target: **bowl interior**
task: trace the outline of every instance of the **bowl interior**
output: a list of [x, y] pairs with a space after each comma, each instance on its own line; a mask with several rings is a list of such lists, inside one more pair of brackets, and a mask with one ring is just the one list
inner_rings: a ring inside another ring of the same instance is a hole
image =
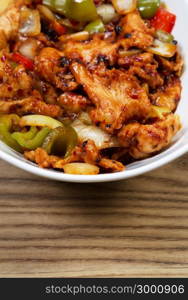
[[141, 161], [135, 162], [127, 166], [127, 168], [124, 172], [111, 174], [105, 174], [89, 176], [73, 175], [68, 175], [58, 171], [41, 169], [34, 164], [26, 160], [20, 155], [1, 142], [0, 143], [0, 157], [10, 163], [16, 166], [34, 174], [56, 180], [74, 182], [99, 182], [119, 180], [135, 176], [151, 170], [164, 164], [167, 163], [188, 151], [187, 139], [188, 137], [188, 121], [187, 123], [188, 115], [188, 85], [185, 84], [188, 82], [188, 73], [187, 69], [188, 61], [188, 48], [187, 33], [186, 31], [188, 27], [188, 0], [183, 0], [179, 1], [175, 0], [165, 0], [171, 11], [177, 15], [177, 20], [174, 35], [178, 41], [185, 61], [185, 68], [182, 80], [183, 89], [182, 96], [177, 112], [181, 117], [183, 128], [175, 138], [172, 144], [168, 149], [153, 157]]

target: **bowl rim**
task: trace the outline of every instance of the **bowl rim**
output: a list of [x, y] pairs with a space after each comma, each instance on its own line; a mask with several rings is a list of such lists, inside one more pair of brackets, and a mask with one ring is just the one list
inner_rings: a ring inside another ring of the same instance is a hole
[[[54, 180], [66, 182], [83, 183], [87, 183], [108, 182], [117, 181], [134, 177], [138, 176], [147, 172], [151, 171], [168, 163], [176, 159], [184, 154], [188, 151], [188, 144], [180, 145], [178, 149], [171, 153], [167, 153], [164, 157], [157, 159], [150, 163], [139, 167], [135, 169], [126, 170], [121, 172], [115, 173], [102, 174], [94, 175], [77, 175], [67, 174], [49, 169], [45, 169], [41, 168], [36, 165], [23, 160], [13, 156], [11, 154], [7, 153], [0, 149], [0, 158], [12, 165], [13, 165], [30, 173], [42, 177]], [[168, 150], [162, 152], [164, 155]]]

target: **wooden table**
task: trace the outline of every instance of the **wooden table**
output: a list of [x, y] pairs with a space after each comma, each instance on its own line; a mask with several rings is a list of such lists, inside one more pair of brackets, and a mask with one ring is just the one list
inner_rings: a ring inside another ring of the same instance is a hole
[[101, 184], [74, 184], [54, 182], [31, 175], [0, 160], [0, 277], [79, 277], [95, 276], [99, 277], [106, 276], [110, 277], [151, 276], [188, 276], [188, 155], [164, 167], [140, 177], [120, 182]]

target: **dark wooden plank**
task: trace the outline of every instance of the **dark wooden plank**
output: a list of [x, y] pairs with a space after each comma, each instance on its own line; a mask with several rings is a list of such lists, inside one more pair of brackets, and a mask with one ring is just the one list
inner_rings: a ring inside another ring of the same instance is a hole
[[0, 277], [23, 276], [119, 276], [188, 276], [188, 270], [188, 154], [166, 166], [137, 178], [112, 183], [90, 184], [74, 184], [51, 181], [34, 176], [0, 161]]

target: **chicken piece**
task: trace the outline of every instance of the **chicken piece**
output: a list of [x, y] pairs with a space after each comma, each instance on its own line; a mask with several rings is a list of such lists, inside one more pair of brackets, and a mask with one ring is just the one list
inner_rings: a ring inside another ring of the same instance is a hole
[[168, 59], [161, 56], [156, 56], [156, 60], [158, 61], [159, 65], [159, 66], [161, 70], [165, 75], [169, 75], [173, 73], [175, 73], [176, 76], [181, 76], [182, 74], [184, 63], [183, 59], [180, 53], [178, 51], [175, 56], [172, 59]]
[[121, 20], [120, 25], [122, 28], [121, 37], [124, 37], [123, 41], [122, 39], [122, 44], [125, 48], [136, 47], [143, 49], [147, 49], [148, 47], [152, 45], [154, 38], [153, 39], [154, 30], [148, 27], [138, 12], [133, 12], [128, 14]]
[[89, 140], [85, 141], [82, 145], [78, 146], [76, 146], [70, 156], [64, 159], [63, 158], [51, 155], [48, 155], [45, 150], [39, 148], [34, 151], [25, 152], [25, 157], [30, 160], [37, 163], [40, 167], [47, 168], [54, 167], [52, 168], [63, 169], [63, 165], [73, 162], [84, 162], [94, 164], [100, 160], [99, 152], [95, 145], [93, 141]]
[[[46, 47], [48, 48], [43, 48], [39, 55], [35, 59], [35, 70], [38, 74], [40, 76], [48, 82], [55, 85], [58, 88], [66, 92], [67, 91], [71, 91], [75, 89], [79, 85], [75, 82], [74, 78], [69, 70], [69, 63], [68, 59], [65, 58], [63, 53], [59, 51], [54, 48]], [[65, 63], [63, 67], [61, 65], [65, 60]], [[62, 62], [61, 60], [62, 57]]]
[[11, 0], [4, 1], [6, 0], [3, 1], [6, 2], [5, 9], [4, 11], [1, 11], [0, 16], [0, 31], [1, 29], [4, 33], [7, 39], [7, 40], [12, 39], [17, 35], [19, 27], [20, 17], [20, 8], [23, 3], [23, 1], [21, 0], [15, 0], [17, 1]]
[[49, 116], [54, 117], [58, 117], [62, 115], [62, 110], [60, 107], [56, 105], [46, 104], [37, 94], [33, 93], [33, 95], [27, 98], [25, 98], [21, 100], [0, 101], [0, 113], [6, 113], [4, 114], [15, 113], [21, 115], [31, 113], [40, 114]]
[[79, 59], [85, 63], [86, 64], [91, 63], [97, 63], [101, 58], [110, 64], [114, 64], [116, 60], [117, 56], [117, 50], [119, 47], [119, 43], [115, 43], [110, 39], [104, 39], [103, 36], [94, 35], [93, 39], [89, 41], [84, 41], [84, 42], [69, 40], [65, 44], [63, 50], [66, 56], [71, 59]]
[[36, 90], [38, 90], [42, 96], [44, 100], [47, 104], [57, 104], [57, 99], [59, 96], [55, 88], [50, 84], [44, 81], [42, 81], [38, 78], [36, 77], [35, 81], [34, 79], [34, 84], [33, 84]]
[[90, 115], [94, 123], [101, 126], [105, 130], [110, 133], [114, 133], [116, 129], [117, 130], [121, 128], [123, 124], [132, 119], [144, 119], [147, 115], [150, 109], [150, 105], [151, 105], [145, 90], [140, 87], [137, 81], [132, 78], [128, 76], [123, 72], [119, 70], [106, 70], [103, 76], [99, 76], [97, 70], [91, 74], [84, 66], [76, 62], [72, 64], [71, 69], [78, 83], [82, 85], [88, 96], [91, 101], [96, 107], [95, 109], [91, 110]]
[[157, 62], [154, 58], [153, 54], [145, 52], [143, 53], [131, 56], [126, 56], [118, 59], [118, 64], [123, 67], [128, 71], [130, 75], [135, 75], [142, 80], [142, 81], [147, 83], [151, 88], [155, 89], [155, 88], [164, 84], [164, 80], [158, 72], [158, 64]]
[[25, 97], [29, 95], [31, 93], [32, 87], [32, 79], [26, 72], [24, 67], [20, 65], [18, 66], [13, 70], [9, 63], [5, 63], [2, 68], [3, 72], [2, 77], [2, 82], [4, 82], [0, 84], [0, 99], [5, 99]]
[[49, 168], [53, 167], [53, 166], [59, 159], [58, 157], [54, 156], [49, 156], [45, 150], [41, 148], [37, 148], [36, 150], [32, 151], [25, 151], [24, 153], [24, 157], [29, 160], [36, 163], [42, 168]]
[[83, 162], [95, 165], [99, 162], [100, 158], [99, 151], [96, 146], [94, 142], [91, 140], [87, 140], [80, 145], [75, 147], [75, 148], [69, 157], [65, 158], [66, 159], [61, 159], [55, 163], [54, 168], [62, 169], [65, 164], [73, 162]]
[[63, 94], [57, 99], [58, 104], [67, 112], [70, 113], [78, 113], [85, 110], [89, 103], [88, 99], [85, 97], [81, 95], [72, 92], [68, 92]]
[[123, 127], [119, 134], [119, 140], [122, 146], [128, 149], [130, 155], [135, 159], [140, 159], [148, 157], [160, 151], [169, 145], [175, 135], [181, 128], [180, 120], [178, 116], [173, 114], [169, 114], [164, 120], [158, 121], [152, 124], [148, 125], [142, 125], [138, 123], [131, 123]]
[[100, 159], [99, 151], [95, 144], [92, 140], [86, 140], [86, 141], [82, 143], [81, 147], [80, 160], [90, 164], [97, 164]]
[[4, 48], [0, 53], [0, 83], [3, 83], [4, 80], [7, 80], [8, 77], [11, 76], [13, 71], [12, 68], [9, 63], [7, 57], [7, 52]]
[[7, 48], [8, 48], [8, 45], [6, 36], [3, 30], [1, 28], [0, 30], [0, 50]]
[[181, 98], [181, 90], [182, 90], [180, 78], [172, 77], [169, 81], [167, 85], [161, 88], [155, 93], [154, 94], [150, 94], [150, 97], [154, 105], [155, 105], [168, 108], [171, 112], [174, 112], [176, 109]]
[[99, 166], [106, 170], [108, 170], [110, 172], [120, 172], [125, 170], [125, 166], [122, 163], [115, 160], [113, 160], [106, 158], [102, 158], [99, 163]]
[[105, 158], [101, 158], [98, 150], [95, 145], [93, 141], [88, 140], [81, 145], [76, 147], [75, 148], [70, 156], [64, 159], [56, 156], [50, 155], [48, 155], [46, 151], [44, 149], [40, 148], [39, 148], [34, 151], [26, 151], [24, 154], [25, 158], [31, 161], [36, 163], [42, 168], [48, 168], [63, 169], [64, 166], [69, 163], [76, 162], [83, 162], [95, 165], [98, 165], [102, 167], [102, 168], [112, 172], [118, 172], [124, 170], [124, 166], [119, 162]]

